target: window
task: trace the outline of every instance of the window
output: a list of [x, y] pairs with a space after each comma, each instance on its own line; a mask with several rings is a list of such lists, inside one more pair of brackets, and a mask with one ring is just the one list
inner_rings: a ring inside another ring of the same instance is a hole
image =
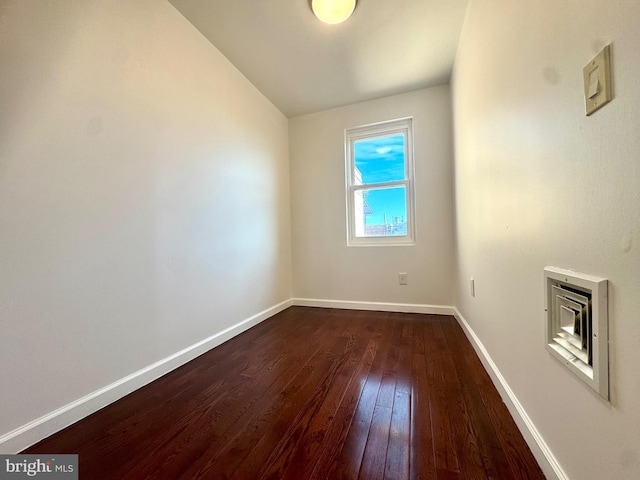
[[378, 245], [413, 244], [415, 239], [414, 213], [412, 118], [397, 120], [349, 129], [345, 133], [346, 151], [347, 189], [348, 245]]

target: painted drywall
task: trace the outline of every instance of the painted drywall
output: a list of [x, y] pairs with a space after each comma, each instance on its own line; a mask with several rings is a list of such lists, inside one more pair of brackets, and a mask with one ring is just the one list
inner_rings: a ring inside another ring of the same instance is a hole
[[[455, 180], [457, 251], [457, 306], [477, 334], [569, 479], [640, 479], [640, 376], [637, 369], [640, 362], [640, 241], [640, 57], [640, 3], [631, 1], [509, 2], [471, 0], [463, 30], [452, 82], [455, 141]], [[604, 401], [544, 350], [543, 269], [548, 264], [609, 278], [609, 295], [611, 403]], [[612, 43], [613, 101], [589, 118], [584, 115], [582, 68], [608, 43]], [[470, 297], [468, 278], [475, 277], [476, 297]]]
[[17, 0], [0, 2], [0, 300], [0, 436], [291, 297], [288, 147], [288, 120], [165, 0], [113, 1]]
[[[293, 118], [289, 121], [292, 206], [293, 289], [295, 297], [331, 300], [367, 301], [435, 305], [451, 305], [452, 295], [453, 223], [451, 164], [452, 139], [449, 86], [439, 86], [410, 93], [352, 105]], [[346, 221], [344, 129], [409, 116], [413, 116], [417, 238], [415, 246], [347, 247]], [[399, 272], [408, 272], [408, 286], [399, 286], [397, 276]]]

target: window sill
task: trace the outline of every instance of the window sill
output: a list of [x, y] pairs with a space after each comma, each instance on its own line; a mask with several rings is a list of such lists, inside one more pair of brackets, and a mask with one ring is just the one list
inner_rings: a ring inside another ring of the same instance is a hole
[[404, 241], [398, 240], [391, 240], [375, 241], [371, 241], [371, 239], [367, 239], [366, 241], [359, 241], [347, 240], [347, 247], [408, 247], [415, 246], [416, 244], [415, 240], [408, 240]]

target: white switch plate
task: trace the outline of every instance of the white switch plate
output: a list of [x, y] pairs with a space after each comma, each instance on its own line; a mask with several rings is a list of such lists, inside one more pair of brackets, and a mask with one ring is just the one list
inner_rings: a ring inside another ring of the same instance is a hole
[[408, 283], [408, 274], [406, 273], [399, 273], [398, 275], [398, 279], [399, 285], [407, 285]]
[[475, 297], [475, 282], [474, 278], [470, 278], [469, 283], [470, 291], [470, 295], [473, 297]]
[[610, 59], [610, 46], [608, 45], [583, 68], [583, 74], [585, 101], [586, 115], [589, 116], [612, 100], [611, 86]]

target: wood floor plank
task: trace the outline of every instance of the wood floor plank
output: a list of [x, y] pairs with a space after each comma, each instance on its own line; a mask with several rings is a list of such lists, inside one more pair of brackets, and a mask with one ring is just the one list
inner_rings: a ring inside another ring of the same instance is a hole
[[356, 408], [355, 415], [339, 456], [329, 469], [326, 478], [330, 480], [344, 480], [358, 478], [364, 452], [380, 387], [384, 367], [390, 348], [393, 325], [386, 315], [383, 320], [385, 324], [385, 331], [383, 335], [371, 369], [365, 380], [363, 390]]
[[411, 420], [410, 471], [410, 480], [427, 480], [436, 478], [436, 468], [433, 429], [432, 431], [430, 389], [428, 384], [426, 362], [424, 353], [413, 354], [412, 369], [413, 386], [412, 384]]
[[279, 479], [314, 480], [339, 479], [541, 479], [545, 478], [461, 329], [452, 317], [429, 315], [291, 307], [109, 406], [29, 448], [22, 453], [78, 453], [82, 480], [116, 479]]
[[443, 378], [445, 394], [449, 401], [449, 415], [460, 473], [462, 478], [471, 480], [486, 479], [486, 474], [478, 440], [473, 423], [469, 421], [469, 416], [460, 385], [460, 380], [455, 369], [451, 351], [447, 345], [443, 327], [442, 320], [438, 319], [434, 324], [434, 338], [438, 348], [438, 357], [443, 371], [448, 373]]
[[371, 424], [361, 465], [358, 478], [361, 480], [375, 480], [384, 478], [386, 461], [386, 453], [388, 445], [390, 428], [393, 408], [380, 404], [376, 404], [372, 416]]
[[402, 331], [397, 369], [396, 386], [389, 437], [389, 442], [386, 455], [385, 479], [405, 479], [409, 478], [410, 462], [411, 410], [412, 372], [413, 342], [413, 323], [404, 322]]
[[433, 436], [435, 447], [435, 465], [438, 479], [461, 479], [454, 439], [454, 433], [450, 418], [449, 405], [454, 399], [447, 397], [446, 380], [448, 372], [443, 371], [443, 366], [440, 357], [440, 346], [436, 340], [434, 324], [437, 319], [430, 318], [425, 322], [424, 329], [425, 357], [429, 389], [431, 393], [431, 417]]
[[396, 389], [395, 397], [392, 410], [392, 414], [389, 433], [389, 439], [386, 454], [386, 460], [384, 478], [391, 480], [400, 480], [409, 478], [410, 462], [411, 409], [411, 397], [410, 392], [402, 389]]

